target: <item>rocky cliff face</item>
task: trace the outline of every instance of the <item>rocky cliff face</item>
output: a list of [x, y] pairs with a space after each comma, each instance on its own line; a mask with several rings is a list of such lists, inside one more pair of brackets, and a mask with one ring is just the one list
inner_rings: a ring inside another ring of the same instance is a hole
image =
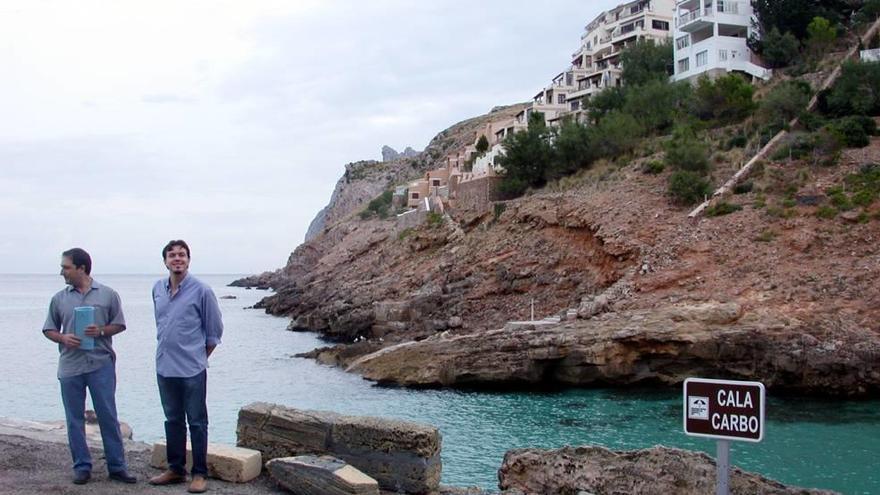
[[757, 379], [769, 387], [797, 393], [839, 395], [880, 394], [880, 336], [868, 330], [841, 331], [807, 326], [797, 320], [759, 310], [744, 313], [739, 304], [710, 302], [603, 314], [592, 319], [577, 319], [557, 325], [518, 324], [502, 329], [458, 336], [442, 334], [420, 341], [403, 343], [382, 349], [355, 360], [348, 368], [374, 381], [420, 387], [535, 385], [550, 382], [577, 386], [649, 383], [678, 384], [690, 376], [720, 376], [742, 379]]
[[[501, 204], [489, 213], [455, 211], [444, 221], [396, 234], [392, 221], [361, 220], [350, 215], [326, 226], [318, 236], [297, 248], [282, 271], [277, 293], [261, 303], [269, 312], [292, 317], [291, 328], [315, 330], [346, 345], [338, 349], [317, 351], [311, 355], [345, 366], [381, 348], [407, 344], [351, 369], [386, 382], [434, 386], [510, 382], [504, 371], [456, 360], [478, 359], [471, 348], [491, 352], [499, 364], [521, 359], [523, 376], [569, 383], [630, 383], [644, 379], [672, 383], [689, 373], [710, 372], [732, 377], [764, 379], [774, 386], [813, 394], [877, 395], [877, 337], [880, 332], [880, 262], [878, 213], [873, 210], [831, 219], [817, 218], [815, 198], [866, 163], [880, 162], [880, 140], [876, 137], [868, 148], [846, 151], [837, 167], [813, 169], [786, 214], [762, 205], [767, 200], [756, 192], [733, 198], [745, 208], [727, 216], [688, 220], [687, 210], [668, 203], [665, 177], [641, 173], [642, 164], [661, 155], [650, 155], [618, 164], [600, 163], [589, 171], [522, 198]], [[566, 322], [558, 335], [527, 331], [521, 338], [500, 333], [507, 321], [528, 319], [532, 300], [539, 318], [577, 308], [582, 321]], [[661, 319], [671, 308], [708, 304], [735, 304], [742, 316], [724, 325], [694, 320], [686, 324]], [[469, 121], [440, 134], [421, 156], [427, 166], [466, 139], [478, 121]], [[772, 185], [796, 180], [786, 163], [767, 163], [762, 180]], [[388, 365], [394, 353], [423, 349], [406, 343], [425, 340], [422, 346], [433, 346], [406, 365]], [[728, 176], [737, 167], [733, 161], [717, 173]], [[492, 341], [492, 349], [481, 346], [484, 338]], [[818, 377], [827, 372], [835, 383]], [[635, 317], [653, 323], [643, 327]]]
[[401, 158], [411, 158], [417, 156], [418, 152], [410, 147], [406, 147], [403, 152], [398, 152], [393, 148], [388, 145], [383, 146], [381, 151], [382, 157], [382, 162], [392, 161]]
[[305, 239], [306, 243], [314, 240], [328, 228], [344, 220], [365, 207], [368, 202], [396, 185], [404, 185], [409, 181], [420, 177], [428, 170], [438, 168], [444, 161], [447, 154], [473, 142], [475, 131], [491, 120], [509, 118], [517, 113], [524, 105], [513, 105], [506, 107], [497, 107], [486, 115], [461, 122], [438, 134], [423, 152], [418, 152], [408, 147], [401, 153], [387, 146], [382, 147], [382, 162], [370, 161], [360, 161], [347, 164], [343, 176], [338, 180], [327, 206], [320, 211], [310, 224]]

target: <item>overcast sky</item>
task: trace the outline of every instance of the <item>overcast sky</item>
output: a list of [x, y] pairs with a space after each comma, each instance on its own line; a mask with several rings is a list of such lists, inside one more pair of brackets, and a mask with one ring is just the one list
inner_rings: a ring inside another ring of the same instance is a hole
[[0, 203], [0, 257], [5, 264], [0, 273], [55, 273], [61, 251], [77, 245], [92, 253], [95, 273], [162, 273], [161, 248], [168, 239], [184, 238], [193, 250], [193, 273], [257, 273], [283, 266], [290, 252], [302, 241], [310, 220], [326, 204], [346, 162], [380, 158], [381, 145], [422, 150], [434, 135], [458, 121], [487, 112], [492, 106], [526, 101], [568, 65], [586, 23], [618, 1], [413, 0], [327, 1], [83, 1], [1, 0], [0, 5]]

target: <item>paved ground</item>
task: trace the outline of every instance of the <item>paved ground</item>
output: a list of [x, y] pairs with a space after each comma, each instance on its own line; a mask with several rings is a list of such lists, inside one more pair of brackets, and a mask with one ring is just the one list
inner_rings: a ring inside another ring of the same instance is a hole
[[[162, 471], [149, 466], [151, 446], [143, 443], [126, 440], [127, 459], [130, 473], [138, 477], [138, 483], [130, 485], [108, 480], [103, 451], [92, 448], [93, 462], [92, 480], [85, 485], [73, 485], [72, 478], [71, 460], [64, 430], [60, 423], [40, 423], [0, 418], [0, 495], [73, 494], [104, 495], [157, 494], [171, 495], [186, 494], [186, 484], [161, 487], [149, 485], [146, 481]], [[264, 471], [258, 478], [248, 483], [237, 484], [209, 478], [208, 494], [246, 495], [291, 494], [275, 484]], [[488, 495], [481, 490], [441, 487], [440, 495]], [[100, 440], [94, 437], [89, 440], [90, 446], [100, 446]], [[390, 492], [381, 491], [381, 495], [395, 495]]]
[[[87, 494], [91, 495], [142, 494], [186, 494], [186, 484], [163, 487], [155, 487], [146, 483], [147, 479], [162, 472], [149, 466], [150, 452], [145, 444], [129, 443], [128, 460], [131, 473], [139, 478], [138, 484], [128, 485], [108, 480], [102, 451], [93, 450], [94, 463], [92, 480], [86, 485], [73, 485], [70, 454], [66, 444], [53, 442], [47, 439], [30, 438], [16, 435], [0, 434], [0, 495], [48, 494]], [[278, 488], [264, 473], [254, 481], [244, 484], [235, 484], [213, 479], [209, 480], [209, 493], [245, 495], [289, 493]]]

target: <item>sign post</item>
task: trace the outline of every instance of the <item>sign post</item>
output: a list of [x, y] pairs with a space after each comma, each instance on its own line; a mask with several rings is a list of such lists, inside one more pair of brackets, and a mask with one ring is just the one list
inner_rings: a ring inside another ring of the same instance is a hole
[[729, 440], [759, 442], [763, 439], [765, 410], [765, 388], [761, 382], [721, 380], [698, 378], [687, 378], [684, 384], [684, 413], [683, 418], [684, 430], [687, 435], [704, 437], [717, 439], [717, 470], [716, 495], [729, 495]]

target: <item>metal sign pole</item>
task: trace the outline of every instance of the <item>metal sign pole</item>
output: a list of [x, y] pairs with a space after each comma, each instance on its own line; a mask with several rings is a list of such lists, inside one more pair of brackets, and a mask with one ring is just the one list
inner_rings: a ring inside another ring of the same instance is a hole
[[730, 442], [727, 440], [718, 440], [717, 443], [716, 468], [716, 495], [729, 495], [729, 448]]

